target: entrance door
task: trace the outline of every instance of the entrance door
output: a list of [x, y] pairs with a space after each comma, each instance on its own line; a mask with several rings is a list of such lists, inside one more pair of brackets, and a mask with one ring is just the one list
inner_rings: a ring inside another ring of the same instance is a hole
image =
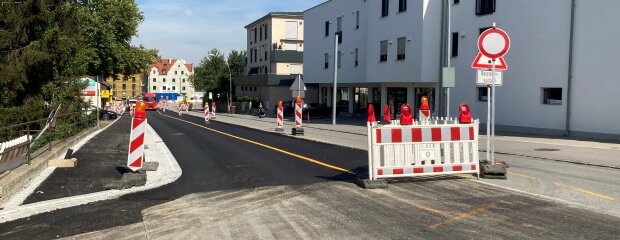
[[400, 117], [400, 109], [402, 105], [406, 103], [407, 99], [407, 88], [387, 88], [387, 102], [390, 108], [391, 118], [394, 119], [399, 119]]

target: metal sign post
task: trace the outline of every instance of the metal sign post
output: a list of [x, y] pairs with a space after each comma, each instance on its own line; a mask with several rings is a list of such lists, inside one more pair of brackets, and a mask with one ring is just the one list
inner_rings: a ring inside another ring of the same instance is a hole
[[[478, 45], [479, 53], [473, 63], [472, 68], [489, 68], [488, 64], [481, 61], [484, 57], [488, 58], [491, 70], [490, 86], [487, 84], [487, 153], [486, 151], [487, 160], [490, 160], [491, 164], [495, 166], [495, 145], [494, 141], [495, 137], [495, 115], [496, 109], [495, 105], [496, 85], [499, 85], [496, 81], [497, 59], [500, 62], [499, 69], [506, 70], [507, 66], [503, 58], [503, 56], [510, 50], [510, 39], [506, 32], [496, 27], [496, 23], [493, 23], [493, 27], [485, 31], [479, 36]], [[480, 82], [480, 78], [476, 81]], [[499, 78], [500, 81], [504, 79]]]

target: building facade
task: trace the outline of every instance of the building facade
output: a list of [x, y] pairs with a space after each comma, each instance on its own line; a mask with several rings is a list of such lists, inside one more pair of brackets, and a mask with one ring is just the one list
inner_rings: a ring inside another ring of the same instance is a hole
[[[304, 70], [306, 82], [320, 84], [319, 101], [331, 107], [333, 91], [334, 67], [338, 72], [337, 76], [338, 86], [336, 100], [346, 105], [350, 113], [363, 113], [368, 103], [382, 106], [388, 103], [394, 110], [394, 117], [398, 116], [400, 107], [403, 103], [412, 103], [423, 96], [429, 96], [434, 104], [438, 84], [441, 46], [438, 37], [441, 33], [441, 15], [442, 5], [440, 1], [411, 0], [407, 1], [390, 1], [386, 4], [381, 1], [343, 1], [335, 0], [326, 2], [304, 12], [304, 19], [306, 23], [306, 49], [313, 49], [304, 55]], [[335, 63], [335, 54], [336, 36], [338, 36], [338, 59]]]
[[[247, 33], [247, 56], [244, 76], [235, 79], [235, 91], [237, 96], [259, 97], [268, 109], [281, 100], [286, 101], [292, 98], [290, 87], [297, 76], [303, 73], [304, 28], [303, 13], [299, 12], [272, 12], [245, 26]], [[316, 102], [316, 87], [308, 86], [306, 101]]]
[[191, 98], [195, 97], [196, 92], [189, 80], [189, 77], [193, 75], [193, 64], [189, 63], [189, 64], [183, 59], [161, 59], [151, 65], [149, 69], [148, 80], [148, 92], [161, 93], [175, 93], [179, 96], [186, 96]]
[[110, 97], [114, 100], [126, 100], [143, 96], [142, 86], [146, 78], [143, 74], [123, 75], [120, 74], [114, 77], [107, 77], [106, 82], [111, 86], [110, 93]]
[[[447, 96], [441, 87], [442, 70], [448, 63], [455, 68], [456, 84], [449, 94], [451, 117], [457, 116], [457, 105], [463, 102], [469, 103], [475, 116], [486, 122], [486, 88], [475, 85], [476, 71], [470, 67], [478, 51], [476, 44], [479, 34], [495, 22], [510, 35], [512, 46], [505, 59], [509, 69], [503, 73], [503, 86], [496, 88], [497, 130], [503, 131], [620, 139], [620, 129], [614, 121], [620, 117], [620, 108], [614, 106], [620, 101], [620, 82], [611, 65], [620, 53], [620, 47], [613, 43], [620, 42], [620, 29], [609, 25], [620, 21], [620, 15], [614, 14], [615, 9], [620, 9], [620, 1], [610, 0], [587, 1], [583, 0], [516, 1], [506, 0], [392, 0], [362, 1], [331, 0], [305, 11], [305, 44], [308, 51], [304, 56], [304, 70], [306, 83], [320, 83], [320, 100], [331, 102], [331, 88], [333, 80], [334, 33], [341, 29], [343, 37], [339, 49], [341, 58], [338, 62], [338, 100], [347, 97], [351, 105], [356, 104], [361, 108], [364, 99], [360, 93], [366, 91], [366, 102], [393, 105], [397, 113], [399, 104], [405, 101], [417, 108], [420, 95], [430, 95], [435, 115], [445, 116], [444, 104]], [[449, 32], [447, 26], [448, 12], [451, 20]]]

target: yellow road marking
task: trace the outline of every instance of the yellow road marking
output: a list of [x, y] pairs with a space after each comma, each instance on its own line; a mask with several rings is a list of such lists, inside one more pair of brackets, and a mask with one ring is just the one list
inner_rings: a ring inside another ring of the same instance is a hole
[[307, 157], [274, 147], [261, 143], [255, 141], [240, 137], [227, 133], [210, 128], [191, 122], [164, 114], [159, 113], [162, 115], [174, 119], [193, 125], [197, 126], [204, 129], [224, 135], [230, 137], [243, 141], [253, 144], [275, 151], [291, 156], [310, 162], [316, 164], [329, 168], [346, 173], [355, 174], [355, 173], [343, 168], [342, 168], [329, 164]]
[[440, 227], [451, 223], [460, 220], [471, 218], [481, 214], [491, 209], [497, 208], [497, 207], [499, 203], [495, 202], [490, 204], [483, 207], [477, 208], [464, 213], [461, 213], [457, 214], [453, 217], [445, 221], [433, 224], [428, 227], [433, 230], [434, 230]]
[[559, 183], [555, 182], [553, 182], [554, 185], [567, 188], [581, 192], [589, 195], [601, 198], [612, 201], [615, 201], [615, 198], [598, 193], [590, 191], [585, 189], [574, 187]]
[[508, 173], [508, 174], [520, 177], [531, 179], [535, 180], [536, 179], [538, 178], [530, 176], [520, 173], [516, 173], [511, 171], [511, 172]]

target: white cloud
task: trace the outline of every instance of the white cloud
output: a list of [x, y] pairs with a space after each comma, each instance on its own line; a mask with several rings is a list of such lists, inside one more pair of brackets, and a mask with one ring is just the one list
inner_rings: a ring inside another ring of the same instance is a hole
[[235, 1], [207, 0], [137, 0], [140, 10], [144, 12], [145, 20], [139, 27], [139, 36], [132, 41], [137, 44], [142, 44], [148, 48], [156, 48], [160, 50], [160, 56], [167, 58], [185, 58], [191, 63], [197, 64], [213, 48], [217, 48], [222, 52], [227, 53], [231, 50], [246, 50], [246, 32], [244, 26], [270, 12], [279, 11], [303, 11], [324, 1], [322, 0], [239, 0]]

